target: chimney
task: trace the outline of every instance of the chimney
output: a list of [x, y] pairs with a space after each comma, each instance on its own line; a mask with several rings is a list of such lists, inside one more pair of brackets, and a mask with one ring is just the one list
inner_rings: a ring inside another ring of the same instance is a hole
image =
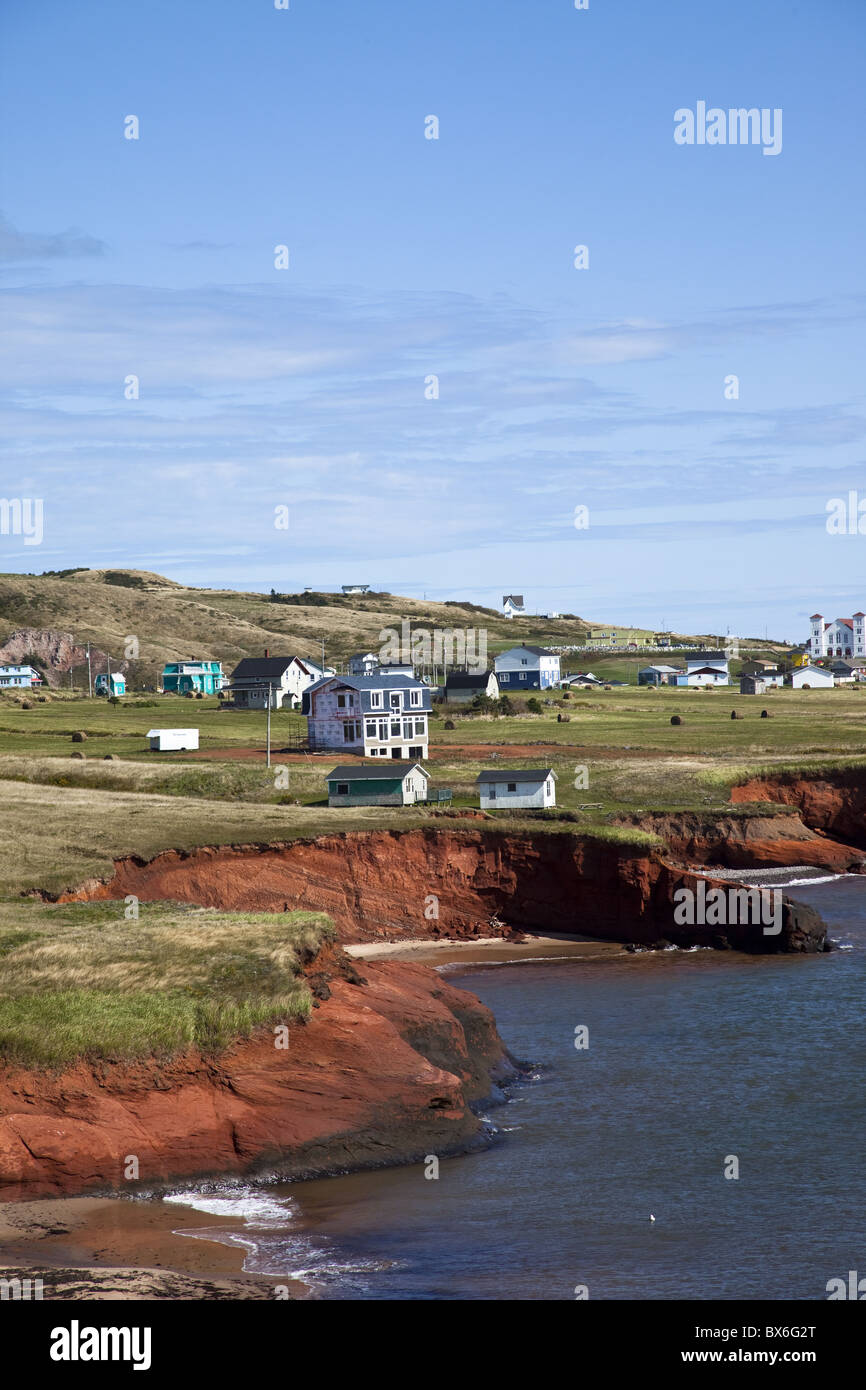
[[264, 656], [266, 659], [269, 658], [270, 654], [269, 650], [267, 647], [264, 652]]

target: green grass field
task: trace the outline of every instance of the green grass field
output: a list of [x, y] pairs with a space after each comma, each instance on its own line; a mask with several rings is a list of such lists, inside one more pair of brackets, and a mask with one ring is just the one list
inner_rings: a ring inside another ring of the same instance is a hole
[[260, 914], [223, 913], [176, 904], [141, 904], [138, 918], [128, 919], [124, 902], [48, 905], [33, 901], [0, 904], [0, 1053], [7, 1063], [58, 1067], [80, 1058], [114, 1060], [173, 1055], [193, 1046], [212, 1053], [261, 1027], [309, 1017], [312, 1000], [300, 968], [333, 933], [328, 918], [316, 913]]

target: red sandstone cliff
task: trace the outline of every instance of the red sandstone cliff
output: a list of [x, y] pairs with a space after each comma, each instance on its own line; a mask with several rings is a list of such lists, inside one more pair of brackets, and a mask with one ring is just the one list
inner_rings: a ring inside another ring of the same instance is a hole
[[475, 829], [432, 829], [349, 833], [277, 845], [212, 848], [160, 854], [147, 863], [133, 857], [118, 861], [111, 881], [87, 884], [64, 900], [136, 896], [142, 900], [180, 900], [223, 909], [259, 911], [314, 910], [330, 913], [342, 941], [491, 935], [510, 928], [578, 933], [597, 939], [650, 945], [661, 937], [679, 945], [706, 944], [759, 952], [822, 950], [824, 926], [812, 909], [786, 901], [782, 933], [766, 936], [761, 926], [678, 926], [674, 919], [675, 890], [696, 885], [697, 875], [666, 861], [658, 852], [569, 833], [513, 833]]
[[288, 1050], [276, 1049], [271, 1032], [261, 1033], [214, 1058], [191, 1052], [167, 1062], [154, 1060], [135, 1065], [81, 1063], [59, 1074], [0, 1067], [0, 1200], [131, 1187], [124, 1174], [130, 1156], [137, 1157], [141, 1184], [212, 1174], [242, 1174], [262, 1167], [289, 1178], [413, 1160], [458, 1149], [479, 1139], [481, 1125], [469, 1105], [491, 1093], [491, 1083], [513, 1073], [490, 1012], [472, 995], [450, 985], [427, 967], [396, 962], [364, 963], [362, 981], [339, 951], [324, 960], [330, 996], [316, 1007], [308, 1023], [291, 1025]]

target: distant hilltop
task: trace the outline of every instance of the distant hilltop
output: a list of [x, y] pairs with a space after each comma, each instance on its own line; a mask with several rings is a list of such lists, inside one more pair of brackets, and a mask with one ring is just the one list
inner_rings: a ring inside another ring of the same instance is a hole
[[[157, 685], [164, 663], [193, 658], [222, 661], [227, 672], [243, 658], [270, 653], [320, 659], [323, 639], [328, 663], [343, 663], [356, 652], [380, 649], [382, 630], [399, 629], [404, 619], [415, 629], [484, 629], [490, 654], [521, 643], [574, 650], [614, 636], [613, 648], [624, 651], [627, 640], [643, 636], [644, 630], [599, 623], [573, 615], [506, 614], [466, 600], [441, 602], [373, 591], [363, 585], [351, 586], [364, 592], [285, 591], [251, 592], [190, 587], [147, 570], [74, 568], [37, 575], [0, 574], [0, 650], [8, 661], [29, 661], [43, 671], [50, 685], [71, 670], [76, 684], [82, 684], [83, 651], [89, 641], [94, 674], [110, 659], [113, 669], [126, 671], [130, 686]], [[669, 635], [673, 641], [715, 646], [719, 639]]]

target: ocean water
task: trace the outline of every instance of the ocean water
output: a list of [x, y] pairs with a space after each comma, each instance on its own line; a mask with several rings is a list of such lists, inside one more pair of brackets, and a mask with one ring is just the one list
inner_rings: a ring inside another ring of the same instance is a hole
[[[532, 1064], [531, 1079], [512, 1087], [508, 1102], [486, 1111], [492, 1142], [482, 1151], [440, 1162], [438, 1179], [427, 1179], [423, 1164], [295, 1184], [228, 1185], [215, 1194], [186, 1190], [175, 1197], [215, 1213], [214, 1235], [247, 1248], [246, 1269], [306, 1280], [324, 1299], [572, 1299], [581, 1285], [592, 1299], [823, 1299], [828, 1279], [866, 1270], [866, 1195], [863, 1009], [866, 992], [866, 878], [789, 871], [750, 875], [760, 883], [799, 882], [790, 892], [820, 910], [839, 949], [817, 957], [749, 957], [703, 950], [642, 953], [587, 962], [569, 959], [448, 970], [450, 979], [477, 994], [494, 1010], [501, 1035], [514, 1055]], [[219, 1225], [220, 1213], [244, 1216], [244, 1231], [233, 1234]], [[588, 1048], [575, 1048], [575, 1028], [588, 1028]]]

